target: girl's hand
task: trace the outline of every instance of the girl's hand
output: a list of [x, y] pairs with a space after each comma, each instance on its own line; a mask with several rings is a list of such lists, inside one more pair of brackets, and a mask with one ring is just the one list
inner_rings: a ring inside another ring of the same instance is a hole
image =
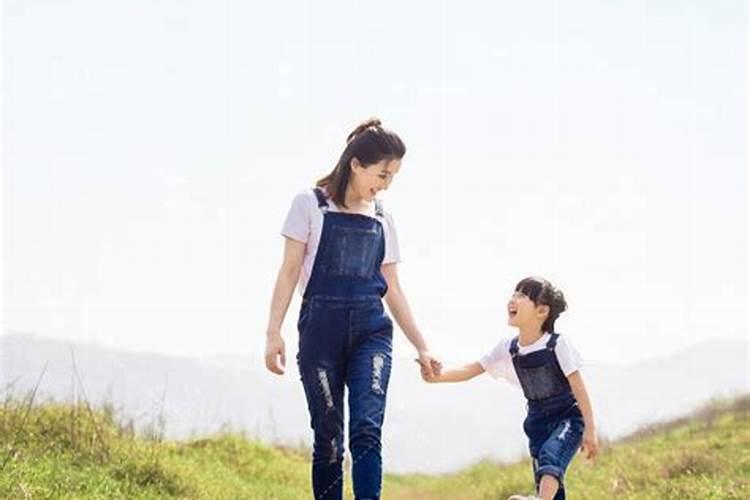
[[284, 375], [286, 362], [285, 353], [285, 344], [279, 332], [271, 332], [267, 334], [265, 354], [265, 364], [267, 369], [273, 373], [280, 375]]
[[586, 459], [594, 459], [598, 453], [598, 440], [595, 429], [587, 426], [584, 431], [581, 448], [582, 453], [583, 452]]

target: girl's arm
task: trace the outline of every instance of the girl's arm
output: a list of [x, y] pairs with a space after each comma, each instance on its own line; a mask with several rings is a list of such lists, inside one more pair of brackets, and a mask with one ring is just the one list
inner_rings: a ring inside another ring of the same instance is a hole
[[579, 371], [575, 371], [568, 376], [569, 383], [576, 399], [584, 419], [585, 426], [581, 450], [584, 451], [586, 458], [594, 458], [598, 451], [598, 442], [592, 408], [586, 387]]
[[406, 298], [401, 288], [397, 272], [397, 263], [389, 263], [380, 267], [388, 286], [388, 290], [385, 299], [390, 311], [398, 325], [418, 352], [419, 362], [422, 367], [430, 376], [434, 376], [435, 371], [439, 371], [441, 364], [430, 354], [425, 340], [420, 331], [416, 325]]
[[306, 244], [285, 236], [285, 243], [283, 261], [277, 277], [271, 301], [269, 319], [266, 334], [265, 362], [267, 369], [276, 374], [283, 374], [286, 361], [285, 354], [285, 345], [281, 333], [281, 327], [293, 293], [299, 277], [304, 258]]
[[444, 382], [461, 382], [469, 380], [485, 372], [485, 370], [479, 362], [475, 362], [459, 368], [447, 370], [443, 370], [442, 372], [431, 377], [422, 368], [422, 375], [425, 381], [433, 383]]

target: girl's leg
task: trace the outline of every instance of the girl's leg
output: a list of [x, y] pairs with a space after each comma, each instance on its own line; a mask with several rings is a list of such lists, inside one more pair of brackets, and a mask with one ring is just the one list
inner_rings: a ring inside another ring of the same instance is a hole
[[[540, 482], [538, 496], [543, 500], [554, 500], [559, 489], [559, 483], [556, 477], [549, 475], [542, 475]], [[564, 499], [564, 492], [563, 497]]]
[[392, 324], [388, 321], [387, 328], [368, 335], [359, 337], [350, 358], [347, 373], [347, 383], [349, 390], [350, 421], [349, 426], [350, 448], [352, 459], [352, 475], [355, 497], [359, 500], [375, 500], [380, 498], [382, 482], [381, 435], [384, 416], [387, 391], [391, 368], [391, 352]]
[[[532, 472], [534, 479], [535, 492], [539, 494], [541, 486], [541, 476], [537, 473], [539, 466], [539, 462], [538, 458], [541, 447], [547, 439], [547, 427], [546, 422], [541, 414], [535, 413], [529, 413], [523, 423], [524, 432], [527, 436], [529, 440], [529, 451], [531, 462]], [[523, 495], [513, 495], [510, 499], [517, 498], [528, 498]]]
[[[582, 416], [572, 416], [562, 420], [540, 447], [538, 452], [537, 465], [535, 473], [538, 484], [540, 496], [545, 499], [550, 498], [556, 500], [565, 500], [566, 497], [563, 478], [569, 464], [572, 460], [581, 443], [584, 426]], [[552, 496], [545, 496], [545, 492], [555, 494]]]

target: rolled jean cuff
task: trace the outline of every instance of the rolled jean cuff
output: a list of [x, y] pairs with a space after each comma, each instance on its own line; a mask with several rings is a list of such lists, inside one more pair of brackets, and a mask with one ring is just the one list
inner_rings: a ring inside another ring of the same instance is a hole
[[535, 470], [536, 478], [537, 482], [541, 481], [542, 475], [549, 475], [555, 477], [562, 486], [562, 479], [563, 481], [564, 470], [556, 466], [552, 465], [541, 465]]

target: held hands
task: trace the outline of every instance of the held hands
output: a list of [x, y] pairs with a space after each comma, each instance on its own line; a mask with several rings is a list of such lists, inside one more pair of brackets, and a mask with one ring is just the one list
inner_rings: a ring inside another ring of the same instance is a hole
[[598, 453], [598, 440], [595, 429], [587, 426], [584, 430], [584, 432], [582, 440], [582, 444], [580, 449], [584, 456], [588, 460], [593, 460]]
[[438, 382], [440, 377], [443, 365], [440, 361], [435, 358], [427, 351], [419, 351], [418, 353], [419, 357], [415, 359], [415, 362], [419, 364], [421, 375], [424, 381], [431, 383]]
[[279, 332], [267, 332], [265, 355], [265, 364], [267, 369], [273, 373], [279, 375], [283, 375], [285, 371], [286, 358], [285, 355], [285, 344]]

